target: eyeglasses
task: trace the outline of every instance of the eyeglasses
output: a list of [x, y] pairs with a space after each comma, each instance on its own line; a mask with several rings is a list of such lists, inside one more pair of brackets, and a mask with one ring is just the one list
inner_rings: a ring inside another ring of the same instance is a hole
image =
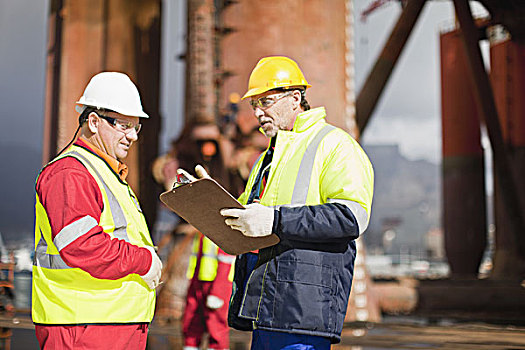
[[127, 134], [131, 133], [132, 129], [134, 129], [137, 134], [140, 132], [141, 128], [141, 124], [139, 123], [135, 124], [129, 121], [127, 122], [114, 118], [98, 114], [97, 114], [100, 118], [104, 119], [110, 124], [117, 130]]
[[270, 107], [283, 98], [292, 94], [293, 94], [293, 91], [289, 91], [275, 98], [270, 98], [274, 96], [266, 97], [262, 97], [258, 99], [254, 100], [251, 100], [250, 103], [252, 107], [254, 110], [257, 108], [265, 109]]

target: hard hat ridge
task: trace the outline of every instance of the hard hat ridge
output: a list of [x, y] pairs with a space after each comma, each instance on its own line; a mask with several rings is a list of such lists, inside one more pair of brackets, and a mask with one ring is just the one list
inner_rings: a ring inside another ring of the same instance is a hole
[[143, 111], [139, 91], [136, 86], [126, 74], [118, 72], [102, 72], [92, 77], [85, 89], [83, 94], [76, 104], [81, 105], [75, 108], [80, 113], [88, 106], [94, 107], [98, 109], [104, 109], [111, 110], [124, 115], [145, 118], [150, 117]]

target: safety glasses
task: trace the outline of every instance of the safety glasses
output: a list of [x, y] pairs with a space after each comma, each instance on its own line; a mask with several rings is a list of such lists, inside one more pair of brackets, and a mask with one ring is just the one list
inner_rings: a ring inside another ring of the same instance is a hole
[[266, 109], [270, 107], [283, 98], [292, 94], [294, 92], [292, 91], [288, 91], [290, 92], [286, 92], [279, 96], [275, 97], [275, 95], [262, 97], [258, 99], [249, 101], [251, 105], [254, 110], [257, 108]]
[[141, 128], [141, 124], [139, 123], [135, 124], [129, 121], [124, 121], [114, 118], [102, 115], [101, 115], [97, 113], [97, 115], [101, 118], [105, 120], [117, 130], [127, 134], [132, 132], [130, 131], [134, 130], [137, 134], [140, 132]]

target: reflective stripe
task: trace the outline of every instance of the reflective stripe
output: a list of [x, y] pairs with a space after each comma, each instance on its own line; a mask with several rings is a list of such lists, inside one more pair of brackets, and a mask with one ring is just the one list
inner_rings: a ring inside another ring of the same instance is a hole
[[89, 165], [98, 177], [103, 185], [107, 196], [115, 228], [113, 232], [114, 237], [125, 241], [129, 243], [129, 240], [126, 229], [127, 227], [127, 222], [121, 207], [115, 196], [106, 184], [101, 175], [88, 159], [76, 151], [72, 151], [68, 154], [74, 155], [80, 158]]
[[41, 237], [35, 250], [35, 254], [33, 260], [33, 265], [38, 266], [43, 268], [54, 269], [70, 269], [71, 267], [66, 264], [63, 260], [60, 255], [51, 254], [47, 254], [47, 244], [42, 234], [41, 229], [40, 231]]
[[53, 242], [59, 251], [81, 236], [88, 232], [93, 228], [97, 226], [98, 224], [97, 220], [92, 217], [88, 215], [66, 226], [57, 234], [53, 240]]
[[323, 138], [331, 131], [335, 129], [335, 127], [331, 125], [326, 125], [321, 129], [307, 147], [307, 148], [302, 158], [294, 188], [291, 201], [291, 205], [303, 205], [306, 203], [313, 167], [318, 147]]
[[365, 231], [368, 226], [369, 222], [369, 218], [368, 214], [364, 208], [362, 207], [360, 203], [354, 201], [339, 199], [328, 199], [328, 203], [339, 203], [344, 205], [348, 207], [352, 212], [358, 224], [359, 230], [359, 234], [361, 234]]
[[209, 253], [204, 253], [203, 252], [202, 257], [206, 257], [215, 259], [217, 258], [217, 254]]
[[142, 212], [142, 210], [138, 201], [135, 196], [132, 192], [128, 185], [128, 191], [132, 200], [134, 203], [137, 209], [141, 214]]
[[224, 263], [228, 264], [232, 264], [235, 260], [235, 256], [219, 254], [218, 257], [218, 261]]

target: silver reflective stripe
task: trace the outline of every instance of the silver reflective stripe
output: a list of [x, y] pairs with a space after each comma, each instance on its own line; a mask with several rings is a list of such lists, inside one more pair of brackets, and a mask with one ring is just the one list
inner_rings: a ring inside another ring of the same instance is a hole
[[292, 196], [291, 203], [293, 205], [304, 205], [306, 202], [311, 177], [316, 154], [319, 145], [323, 138], [331, 131], [335, 129], [335, 127], [331, 125], [326, 125], [321, 129], [307, 147], [302, 159], [299, 169]]
[[218, 261], [224, 263], [228, 264], [232, 264], [234, 262], [235, 258], [235, 256], [219, 254], [218, 257]]
[[342, 204], [346, 206], [351, 210], [355, 217], [358, 224], [359, 230], [359, 234], [362, 234], [367, 228], [369, 223], [368, 214], [364, 208], [357, 202], [348, 200], [338, 199], [328, 199], [328, 203], [338, 203]]
[[217, 254], [202, 254], [202, 257], [214, 258], [215, 259], [217, 258]]
[[57, 234], [53, 240], [53, 242], [59, 251], [81, 236], [85, 234], [98, 225], [97, 220], [92, 217], [88, 215], [66, 226]]
[[103, 178], [89, 160], [79, 153], [75, 151], [70, 152], [70, 154], [73, 154], [81, 159], [88, 164], [98, 177], [103, 185], [107, 196], [115, 227], [113, 234], [115, 238], [125, 240], [123, 241], [129, 242], [129, 240], [126, 229], [127, 227], [127, 222], [121, 207], [115, 196], [106, 184]]
[[42, 234], [42, 231], [40, 230], [41, 237], [35, 250], [35, 254], [33, 260], [33, 265], [38, 266], [43, 268], [54, 269], [70, 269], [71, 267], [66, 264], [63, 260], [60, 255], [47, 254], [47, 244]]

